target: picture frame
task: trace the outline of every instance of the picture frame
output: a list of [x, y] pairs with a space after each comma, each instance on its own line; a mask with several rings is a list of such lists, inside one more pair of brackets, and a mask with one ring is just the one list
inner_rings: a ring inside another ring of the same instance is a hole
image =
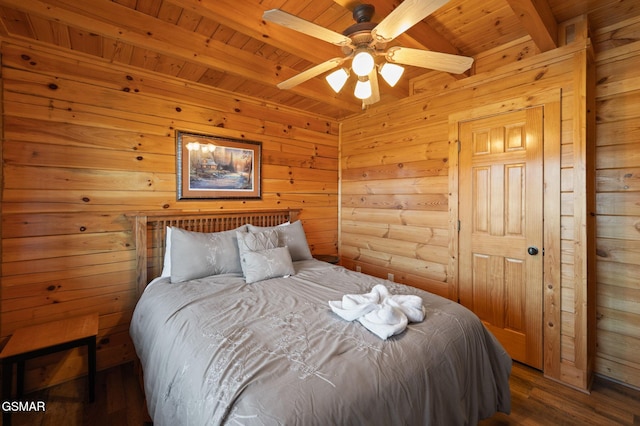
[[177, 195], [177, 200], [210, 199], [261, 199], [261, 153], [262, 143], [257, 141], [244, 140], [180, 131], [176, 131]]

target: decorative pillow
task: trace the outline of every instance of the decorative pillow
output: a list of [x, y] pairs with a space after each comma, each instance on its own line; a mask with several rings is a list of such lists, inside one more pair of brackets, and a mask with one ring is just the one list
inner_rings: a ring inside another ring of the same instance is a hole
[[254, 233], [246, 231], [236, 231], [236, 233], [239, 251], [241, 257], [244, 252], [253, 251], [257, 251], [274, 248], [278, 247], [279, 237], [277, 232], [271, 228], [263, 231]]
[[312, 256], [301, 221], [299, 220], [287, 225], [280, 225], [272, 227], [259, 227], [249, 224], [247, 229], [251, 232], [258, 232], [271, 229], [277, 231], [279, 238], [279, 242], [278, 246], [287, 246], [293, 261], [312, 259]]
[[172, 227], [171, 240], [171, 282], [176, 283], [198, 278], [226, 273], [242, 273], [236, 234], [236, 230], [246, 230], [246, 224], [241, 227], [233, 230], [211, 233], [192, 232], [180, 228]]
[[241, 256], [242, 268], [245, 278], [247, 284], [271, 278], [280, 277], [285, 277], [295, 273], [290, 253], [287, 247], [277, 247], [269, 249], [256, 251], [246, 251]]

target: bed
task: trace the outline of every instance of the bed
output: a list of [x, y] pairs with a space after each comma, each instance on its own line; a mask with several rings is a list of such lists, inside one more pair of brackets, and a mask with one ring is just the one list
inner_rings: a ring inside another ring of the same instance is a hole
[[[338, 424], [471, 425], [498, 412], [510, 412], [509, 378], [512, 360], [474, 314], [458, 304], [422, 290], [359, 273], [312, 258], [296, 209], [253, 212], [142, 214], [135, 216], [137, 267], [140, 295], [129, 330], [143, 371], [147, 408], [155, 425], [317, 425]], [[379, 289], [388, 292], [385, 301], [401, 301], [389, 310], [402, 317], [402, 303], [419, 301], [423, 317], [410, 319], [390, 336], [380, 335], [359, 318], [347, 320], [335, 306], [346, 308], [348, 301], [366, 302]]]

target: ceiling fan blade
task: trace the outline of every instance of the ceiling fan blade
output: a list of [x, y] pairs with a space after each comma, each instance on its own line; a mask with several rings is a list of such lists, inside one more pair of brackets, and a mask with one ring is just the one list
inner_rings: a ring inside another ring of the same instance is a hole
[[405, 0], [396, 8], [375, 27], [372, 31], [373, 41], [385, 43], [392, 40], [438, 9], [450, 0]]
[[341, 34], [320, 26], [314, 23], [305, 20], [278, 9], [272, 9], [264, 12], [263, 15], [263, 19], [270, 22], [275, 23], [284, 27], [295, 30], [318, 39], [340, 46], [347, 46], [352, 43], [351, 39]]
[[391, 47], [386, 53], [386, 59], [393, 63], [409, 65], [457, 74], [461, 74], [469, 69], [473, 63], [474, 59], [470, 57], [410, 48], [402, 47]]
[[374, 67], [372, 71], [369, 73], [368, 77], [371, 85], [372, 91], [372, 95], [368, 98], [363, 100], [363, 105], [370, 105], [376, 103], [380, 100], [380, 94], [378, 81], [377, 74], [377, 67]]
[[334, 58], [320, 64], [306, 70], [278, 84], [277, 87], [281, 89], [290, 89], [308, 80], [317, 76], [338, 66], [344, 62], [345, 58]]

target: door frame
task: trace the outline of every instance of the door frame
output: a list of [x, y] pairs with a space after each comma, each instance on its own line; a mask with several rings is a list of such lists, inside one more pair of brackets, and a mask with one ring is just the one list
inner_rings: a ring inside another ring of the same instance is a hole
[[470, 109], [449, 115], [449, 235], [449, 264], [448, 264], [450, 291], [449, 297], [455, 301], [459, 301], [459, 261], [459, 207], [459, 123], [502, 114], [532, 107], [543, 107], [543, 195], [544, 199], [543, 216], [543, 321], [542, 329], [543, 349], [543, 371], [546, 377], [560, 377], [561, 359], [561, 234], [561, 171], [560, 167], [561, 147], [561, 90], [551, 90], [534, 96], [507, 99], [497, 103], [482, 105], [475, 105]]

